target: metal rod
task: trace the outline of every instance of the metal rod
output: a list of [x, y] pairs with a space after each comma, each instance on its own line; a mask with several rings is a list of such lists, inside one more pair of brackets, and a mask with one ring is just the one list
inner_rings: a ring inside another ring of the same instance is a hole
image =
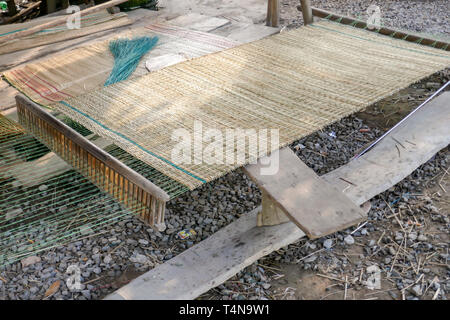
[[410, 117], [417, 111], [430, 101], [438, 94], [444, 90], [450, 83], [450, 81], [449, 81], [444, 85], [431, 96], [411, 112], [394, 126], [386, 132], [380, 137], [371, 144], [359, 154], [354, 157], [353, 159], [357, 159], [371, 149], [379, 142], [391, 132], [396, 128], [399, 126]]

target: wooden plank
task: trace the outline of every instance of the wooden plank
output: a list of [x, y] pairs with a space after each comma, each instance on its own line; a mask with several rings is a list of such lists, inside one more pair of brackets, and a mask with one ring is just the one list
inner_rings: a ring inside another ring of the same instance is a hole
[[149, 58], [145, 62], [146, 69], [150, 72], [154, 72], [163, 68], [182, 62], [186, 60], [186, 57], [176, 53], [166, 53], [168, 54], [163, 54], [158, 56]]
[[63, 123], [52, 115], [44, 110], [38, 105], [22, 95], [18, 95], [16, 98], [18, 108], [22, 107], [27, 109], [44, 121], [50, 125], [60, 133], [76, 143], [90, 154], [98, 159], [106, 165], [114, 169], [119, 174], [126, 178], [144, 190], [162, 201], [166, 201], [170, 200], [169, 195], [164, 191], [154, 184], [110, 155], [102, 149], [98, 147], [71, 128]]
[[[210, 237], [173, 258], [142, 275], [116, 291], [105, 298], [109, 300], [142, 299], [194, 299], [210, 289], [219, 285], [246, 267], [265, 255], [300, 239], [305, 234], [292, 222], [269, 227], [256, 227], [256, 216], [261, 207], [251, 212], [242, 216], [234, 222], [215, 233]], [[417, 146], [412, 155], [421, 159], [417, 161], [402, 162], [399, 158], [393, 158], [390, 163], [397, 176], [394, 180], [383, 181], [386, 177], [383, 173], [380, 177], [374, 174], [357, 179], [356, 175], [352, 178], [362, 182], [358, 188], [351, 188], [345, 191], [346, 196], [357, 205], [362, 205], [376, 194], [390, 188], [397, 182], [406, 177], [422, 163], [429, 159], [439, 150], [447, 146], [450, 138], [448, 123], [450, 113], [447, 99], [447, 105], [441, 102], [431, 107], [422, 109], [409, 119], [402, 131], [403, 136], [407, 130]], [[392, 149], [396, 149], [390, 143], [389, 138], [382, 141], [373, 149], [363, 156], [364, 161], [351, 162], [321, 177], [340, 189], [342, 181], [338, 178], [356, 170], [360, 172], [366, 172], [372, 170], [372, 164], [384, 158], [386, 152], [390, 153]], [[425, 124], [419, 125], [426, 117], [431, 117]], [[419, 131], [427, 127], [426, 135]], [[414, 118], [412, 125], [408, 123]], [[448, 100], [450, 93], [446, 93]]]
[[315, 174], [313, 170], [301, 161], [290, 148], [286, 147], [279, 151], [279, 168], [277, 173], [272, 175], [261, 175], [261, 163], [267, 163], [264, 158], [259, 159], [257, 163], [246, 166], [244, 170], [255, 183], [265, 192], [271, 196], [284, 211], [291, 220], [296, 224], [312, 239], [319, 238], [359, 223], [367, 218], [363, 211], [339, 191]]
[[425, 162], [433, 155], [450, 143], [450, 92], [444, 92], [415, 113], [402, 125], [395, 129], [368, 152], [359, 158], [352, 161], [338, 171], [334, 171], [324, 176], [324, 180], [335, 186], [347, 196], [360, 202], [364, 199], [371, 198], [389, 188], [404, 179], [407, 174]]
[[238, 272], [255, 261], [271, 252], [289, 244], [304, 236], [304, 233], [293, 224], [289, 223], [272, 227], [256, 227], [256, 215], [261, 208], [257, 208], [198, 244], [178, 255], [174, 258], [133, 280], [127, 285], [119, 289], [105, 298], [107, 300], [151, 300], [192, 299], [214, 287], [224, 282]]
[[6, 110], [15, 107], [15, 102], [14, 98], [18, 93], [18, 92], [14, 87], [10, 86], [8, 82], [0, 80], [0, 112], [4, 110]]
[[[3, 172], [0, 172], [0, 176], [4, 178], [14, 178], [20, 186], [30, 187], [39, 185], [44, 183], [53, 177], [68, 171], [73, 170], [73, 167], [54, 153], [53, 151], [39, 158], [31, 161], [23, 162], [19, 161], [19, 158], [16, 159], [15, 163]], [[93, 134], [86, 137], [86, 138], [98, 147], [104, 149], [108, 146], [112, 145], [112, 142]], [[3, 150], [0, 149], [0, 155], [2, 155], [2, 151], [11, 153], [11, 149]], [[33, 168], [32, 172], [30, 174], [30, 168]]]

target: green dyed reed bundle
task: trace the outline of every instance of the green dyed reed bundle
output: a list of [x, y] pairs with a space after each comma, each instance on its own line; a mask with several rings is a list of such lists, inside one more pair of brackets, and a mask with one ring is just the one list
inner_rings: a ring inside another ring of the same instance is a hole
[[153, 37], [144, 36], [131, 39], [120, 39], [114, 40], [109, 43], [109, 48], [114, 57], [114, 65], [110, 75], [103, 86], [106, 86], [127, 79], [134, 71], [143, 55], [144, 55], [155, 46], [158, 40], [158, 37]]

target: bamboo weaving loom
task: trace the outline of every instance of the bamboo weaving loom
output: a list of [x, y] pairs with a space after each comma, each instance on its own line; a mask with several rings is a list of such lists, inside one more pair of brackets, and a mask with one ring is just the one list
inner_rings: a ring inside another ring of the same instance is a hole
[[[167, 192], [90, 142], [27, 98], [19, 96], [16, 101], [20, 123], [53, 151], [65, 160], [84, 176], [136, 213], [148, 225], [163, 224], [165, 203], [171, 198]], [[170, 67], [156, 73], [133, 80], [123, 82], [90, 94], [54, 104], [53, 107], [100, 135], [106, 134], [105, 127], [110, 128], [108, 138], [134, 156], [191, 189], [216, 178], [236, 168], [235, 166], [216, 167], [211, 175], [203, 175], [202, 171], [197, 172], [192, 166], [179, 168], [167, 163], [166, 144], [159, 148], [150, 141], [138, 141], [120, 128], [114, 128], [91, 115], [86, 114], [93, 105], [99, 105], [106, 97], [110, 101], [115, 95], [114, 90], [125, 91], [129, 88], [149, 87], [145, 81], [163, 83], [162, 92], [179, 89], [178, 83], [173, 90], [169, 85], [163, 86], [171, 77], [175, 79], [186, 70], [206, 61], [210, 67], [215, 64], [213, 59], [224, 60], [228, 59], [230, 54], [242, 58], [246, 48], [245, 45], [213, 55]], [[288, 122], [289, 116], [278, 120], [288, 121], [286, 126], [292, 131], [281, 136], [282, 142], [266, 151], [274, 151], [305, 135], [313, 132], [392, 93], [412, 82], [448, 66], [448, 45], [441, 42], [424, 40], [419, 42], [434, 48], [410, 44], [406, 41], [417, 42], [413, 37], [403, 35], [400, 40], [396, 40], [386, 37], [385, 42], [407, 40], [403, 43], [396, 42], [393, 50], [386, 53], [377, 46], [379, 69], [391, 56], [396, 57], [401, 56], [400, 52], [409, 52], [411, 58], [424, 67], [421, 71], [414, 72], [415, 66], [410, 67], [408, 76], [396, 88], [373, 93], [367, 96], [352, 96], [350, 103], [339, 101], [336, 105], [348, 105], [347, 109], [338, 112], [330, 111], [326, 109], [320, 110], [323, 121], [311, 118], [312, 125], [302, 130], [298, 130], [298, 118], [292, 117], [292, 122]], [[289, 79], [288, 75], [298, 79], [297, 75], [292, 73], [292, 67], [303, 61], [296, 56], [289, 61], [287, 71], [280, 71], [282, 53], [273, 56], [266, 68], [273, 77], [267, 79], [264, 85], [273, 85]], [[265, 44], [275, 47], [271, 41], [285, 44], [287, 48], [292, 49], [296, 33], [284, 33], [247, 46], [267, 55], [270, 50], [264, 51]], [[319, 33], [318, 29], [331, 28], [329, 24], [312, 25], [316, 28], [306, 28], [297, 32], [303, 37], [303, 32], [313, 41], [312, 35], [316, 34], [325, 37], [326, 33]], [[292, 88], [305, 93], [326, 84], [319, 81], [317, 77], [311, 77], [311, 83], [302, 83], [307, 89], [291, 84]], [[365, 73], [351, 75], [343, 80], [352, 79], [358, 84], [354, 87], [344, 88], [343, 92], [361, 89], [360, 82], [369, 74]], [[311, 24], [313, 15], [319, 15], [319, 11], [310, 9], [308, 2], [303, 0], [305, 24]], [[277, 1], [269, 1], [268, 13], [272, 26], [277, 24]], [[311, 102], [307, 100], [299, 102], [294, 94], [283, 102], [288, 107], [300, 107]], [[363, 34], [371, 41], [380, 40], [369, 35], [370, 31], [359, 31], [356, 37]], [[127, 106], [133, 106], [133, 101], [129, 101], [122, 105], [117, 105], [118, 109], [125, 113]], [[136, 144], [143, 149], [151, 151], [152, 155], [148, 156], [136, 151]], [[247, 64], [249, 74], [256, 74], [254, 66], [249, 60]], [[252, 111], [250, 104], [248, 108], [255, 120], [260, 111]], [[226, 97], [225, 101], [236, 102], [234, 96], [220, 95]], [[260, 127], [266, 128], [271, 123], [265, 118]], [[298, 43], [300, 49], [307, 50], [308, 43]], [[330, 19], [345, 24], [349, 24], [346, 19]], [[343, 38], [335, 42], [349, 41], [344, 44], [350, 46], [351, 40]], [[261, 108], [265, 107], [258, 97], [254, 98]], [[338, 76], [330, 74], [332, 81], [340, 81]], [[338, 32], [350, 31], [336, 25]], [[324, 233], [308, 234], [313, 237], [324, 235]], [[359, 27], [360, 23], [353, 21], [352, 26]], [[409, 61], [403, 61], [405, 68], [409, 67]], [[239, 165], [245, 165], [251, 160], [247, 154], [247, 161]], [[338, 99], [339, 95], [334, 95], [329, 101]], [[342, 90], [341, 84], [337, 84], [338, 92]], [[280, 112], [289, 111], [278, 106]], [[433, 62], [427, 61], [427, 57], [433, 57]], [[356, 224], [361, 218], [351, 220]], [[266, 102], [274, 98], [264, 97]], [[326, 47], [326, 43], [322, 43], [319, 47]], [[270, 102], [271, 107], [279, 104]], [[304, 66], [308, 70], [308, 61]], [[239, 91], [239, 100], [243, 93]], [[210, 81], [206, 76], [204, 82]], [[258, 153], [258, 157], [266, 155]], [[329, 34], [337, 31], [332, 29]], [[225, 88], [231, 90], [235, 87]], [[306, 114], [303, 109], [301, 114]]]

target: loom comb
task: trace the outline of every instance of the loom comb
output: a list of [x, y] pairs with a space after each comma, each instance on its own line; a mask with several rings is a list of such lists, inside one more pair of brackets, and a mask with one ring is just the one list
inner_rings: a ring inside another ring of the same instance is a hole
[[37, 139], [69, 164], [78, 172], [99, 188], [121, 203], [146, 224], [159, 229], [164, 227], [164, 216], [166, 202], [170, 200], [170, 196], [162, 189], [91, 142], [70, 127], [63, 123], [38, 105], [22, 95], [17, 95], [16, 100], [19, 123]]

